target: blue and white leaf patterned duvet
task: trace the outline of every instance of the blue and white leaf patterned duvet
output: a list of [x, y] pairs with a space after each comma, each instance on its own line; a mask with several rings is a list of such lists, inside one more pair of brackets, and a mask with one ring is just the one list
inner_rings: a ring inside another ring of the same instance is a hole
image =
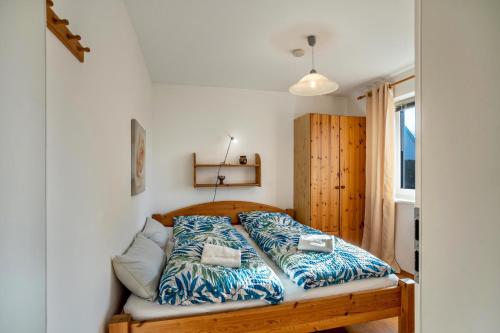
[[[186, 305], [205, 303], [219, 303], [234, 300], [241, 300], [262, 299], [272, 304], [278, 303], [283, 300], [283, 286], [275, 274], [265, 263], [243, 237], [231, 224], [231, 219], [227, 217], [193, 216], [179, 216], [174, 219], [174, 247], [161, 278], [159, 288], [159, 304]], [[220, 266], [200, 264], [204, 243], [211, 243], [241, 250], [241, 267], [236, 269]]]
[[286, 214], [255, 211], [239, 214], [241, 223], [261, 249], [297, 284], [305, 289], [343, 283], [356, 280], [374, 277], [383, 277], [395, 272], [388, 264], [362, 249], [333, 236], [334, 251], [330, 253], [303, 251], [297, 249], [300, 236], [308, 234], [323, 234], [322, 232], [302, 224], [294, 220]]

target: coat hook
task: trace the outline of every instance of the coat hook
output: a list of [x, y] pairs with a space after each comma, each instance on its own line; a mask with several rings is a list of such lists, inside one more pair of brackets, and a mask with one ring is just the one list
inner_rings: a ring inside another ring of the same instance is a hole
[[52, 19], [54, 24], [59, 24], [68, 25], [69, 23], [70, 22], [66, 19], [60, 19], [54, 18]]
[[79, 46], [77, 47], [78, 51], [89, 52], [90, 52], [90, 48], [88, 47], [83, 47]]
[[71, 39], [80, 40], [81, 40], [81, 36], [80, 35], [76, 35], [70, 34], [69, 33], [65, 36], [67, 36], [67, 38], [71, 40]]

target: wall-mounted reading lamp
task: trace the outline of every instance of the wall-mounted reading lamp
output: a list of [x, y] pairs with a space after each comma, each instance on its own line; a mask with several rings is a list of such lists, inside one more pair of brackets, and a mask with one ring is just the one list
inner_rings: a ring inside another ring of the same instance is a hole
[[236, 138], [230, 135], [228, 135], [229, 140], [225, 155], [223, 162], [220, 163], [218, 168], [217, 177], [215, 181], [215, 185], [213, 198], [212, 202], [215, 202], [217, 191], [217, 190], [219, 183], [222, 184], [225, 177], [220, 175], [220, 173], [222, 166], [226, 164], [228, 154], [232, 143], [237, 143], [237, 142]]

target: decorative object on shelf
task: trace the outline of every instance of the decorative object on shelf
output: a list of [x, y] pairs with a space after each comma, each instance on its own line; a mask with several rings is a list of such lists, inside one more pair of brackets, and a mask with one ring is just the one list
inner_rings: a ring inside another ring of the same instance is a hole
[[239, 163], [242, 165], [246, 165], [248, 161], [247, 158], [247, 156], [245, 155], [241, 155], [239, 158]]
[[[227, 164], [216, 163], [212, 164], [200, 163], [197, 162], [196, 153], [193, 153], [193, 185], [195, 188], [210, 187], [247, 187], [252, 186], [261, 187], [261, 160], [259, 154], [255, 154], [255, 164]], [[255, 170], [255, 180], [250, 182], [240, 182], [236, 183], [226, 182], [222, 185], [213, 183], [197, 183], [197, 170], [201, 168], [203, 169], [210, 168], [215, 168], [219, 169], [228, 168], [246, 168]]]
[[145, 147], [146, 133], [144, 129], [136, 119], [132, 119], [131, 124], [131, 169], [131, 194], [134, 195], [141, 193], [145, 190], [145, 171], [146, 173], [145, 164]]
[[80, 44], [81, 36], [72, 33], [67, 27], [69, 25], [69, 21], [66, 19], [60, 19], [51, 8], [55, 4], [50, 0], [46, 0], [46, 23], [48, 28], [66, 47], [80, 62], [84, 63], [84, 56], [85, 52], [90, 52], [90, 48], [84, 47]]
[[219, 183], [217, 184], [221, 185], [224, 185], [224, 181], [225, 177], [224, 175], [219, 175], [218, 177]]
[[331, 93], [337, 90], [339, 87], [338, 83], [330, 80], [326, 77], [318, 73], [314, 68], [314, 46], [316, 43], [316, 38], [313, 34], [307, 37], [308, 44], [311, 48], [312, 56], [312, 68], [309, 74], [306, 75], [296, 83], [289, 88], [289, 92], [295, 95], [302, 96], [315, 96], [327, 94]]

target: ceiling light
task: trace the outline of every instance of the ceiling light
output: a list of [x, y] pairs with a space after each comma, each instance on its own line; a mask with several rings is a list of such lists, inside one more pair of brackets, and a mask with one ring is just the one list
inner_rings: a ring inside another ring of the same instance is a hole
[[337, 90], [339, 87], [338, 83], [330, 80], [326, 77], [316, 72], [314, 68], [314, 46], [316, 42], [316, 38], [313, 34], [307, 37], [308, 43], [311, 48], [312, 52], [312, 68], [309, 74], [306, 75], [296, 83], [289, 88], [289, 92], [295, 95], [302, 96], [315, 96], [327, 94], [331, 93]]

